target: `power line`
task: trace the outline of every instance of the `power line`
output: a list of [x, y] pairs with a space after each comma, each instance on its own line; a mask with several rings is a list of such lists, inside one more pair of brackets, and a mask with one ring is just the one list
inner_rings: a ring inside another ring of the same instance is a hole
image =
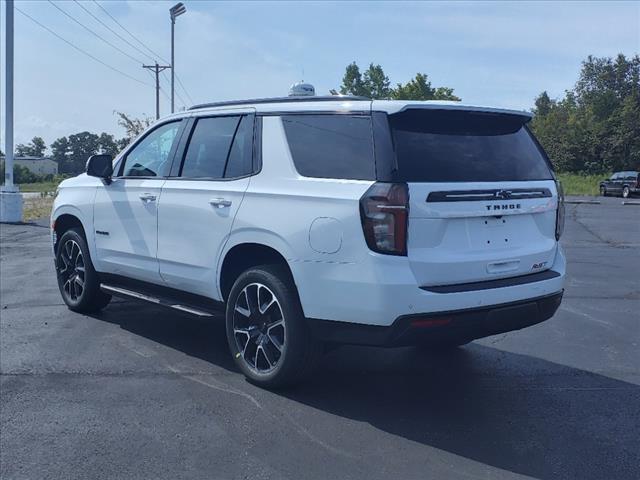
[[51, 0], [47, 0], [47, 1], [66, 16], [82, 27], [90, 33], [104, 42], [108, 45], [134, 61], [140, 64], [144, 63], [144, 62], [130, 55], [98, 34], [68, 13], [57, 5]]
[[177, 74], [175, 74], [176, 79], [178, 82], [178, 83], [183, 90], [183, 91], [192, 104], [194, 104], [193, 100], [184, 86], [181, 81]]
[[77, 0], [73, 1], [88, 14], [107, 29], [121, 40], [134, 49], [143, 55], [147, 57], [152, 60], [156, 60], [154, 58], [129, 41], [114, 30], [101, 20]]
[[[114, 21], [117, 25], [137, 42], [154, 56], [154, 58], [157, 58], [167, 64], [171, 64], [168, 61], [149, 48], [149, 47], [126, 28], [114, 17], [99, 3], [95, 0], [92, 0], [102, 11]], [[175, 77], [183, 91], [188, 98], [192, 105], [194, 103], [190, 95], [184, 86], [180, 78], [176, 72]], [[187, 103], [183, 101], [184, 105]], [[77, 0], [75, 0], [77, 4]]]
[[[187, 106], [187, 102], [184, 99], [180, 94], [178, 90], [175, 90], [175, 94], [178, 98], [181, 103], [186, 107]], [[164, 78], [166, 82], [170, 84], [170, 80], [167, 77], [165, 72], [162, 72], [163, 78]]]
[[156, 53], [148, 47], [134, 35], [128, 30], [101, 5], [95, 0], [91, 0], [121, 28], [127, 33], [137, 42], [150, 52], [154, 57], [159, 59], [168, 64], [169, 62]]
[[141, 84], [148, 86], [152, 86], [152, 85], [136, 78], [108, 64], [101, 60], [69, 41], [64, 38], [51, 29], [41, 23], [14, 5], [14, 9], [50, 33], [66, 43], [73, 48], [106, 67], [124, 76]]

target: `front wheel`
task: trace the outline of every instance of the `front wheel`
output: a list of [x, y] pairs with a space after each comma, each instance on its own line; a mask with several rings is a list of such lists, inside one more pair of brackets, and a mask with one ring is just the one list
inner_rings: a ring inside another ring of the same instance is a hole
[[82, 233], [79, 229], [70, 229], [63, 234], [58, 243], [56, 255], [56, 271], [58, 284], [63, 300], [71, 310], [83, 313], [96, 312], [103, 308], [109, 303], [111, 296], [101, 291], [97, 274], [93, 267], [86, 242]]
[[286, 270], [278, 265], [266, 265], [250, 269], [241, 274], [234, 284], [227, 300], [226, 315], [226, 325], [228, 344], [235, 362], [247, 379], [253, 383], [266, 388], [277, 388], [294, 383], [310, 373], [319, 357], [321, 347], [312, 336], [306, 323], [294, 284]]
[[605, 187], [604, 186], [600, 186], [600, 195], [604, 197], [608, 196], [607, 195], [607, 192]]

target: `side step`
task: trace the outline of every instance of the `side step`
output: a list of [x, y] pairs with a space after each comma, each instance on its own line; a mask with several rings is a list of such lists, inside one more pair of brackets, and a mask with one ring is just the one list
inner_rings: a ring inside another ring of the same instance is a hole
[[100, 286], [101, 290], [112, 295], [121, 297], [132, 298], [167, 307], [201, 317], [210, 317], [217, 316], [221, 313], [216, 310], [204, 309], [200, 307], [196, 307], [191, 305], [185, 305], [179, 301], [168, 297], [163, 297], [154, 293], [143, 293], [119, 286], [109, 285], [101, 282]]

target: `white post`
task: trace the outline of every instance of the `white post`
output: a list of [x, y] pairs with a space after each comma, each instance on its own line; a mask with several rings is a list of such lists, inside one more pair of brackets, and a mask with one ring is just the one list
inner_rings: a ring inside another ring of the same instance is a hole
[[0, 222], [18, 222], [22, 221], [22, 197], [13, 181], [14, 152], [13, 137], [13, 123], [14, 119], [13, 110], [13, 89], [14, 83], [13, 79], [14, 63], [14, 9], [13, 0], [6, 0], [6, 43], [6, 76], [5, 83], [6, 87], [5, 118], [5, 174], [4, 185], [0, 190]]

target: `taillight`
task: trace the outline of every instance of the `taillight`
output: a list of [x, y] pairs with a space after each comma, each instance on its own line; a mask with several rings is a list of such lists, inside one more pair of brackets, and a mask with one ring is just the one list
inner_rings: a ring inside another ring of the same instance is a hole
[[360, 200], [360, 211], [363, 230], [368, 247], [372, 250], [379, 253], [397, 255], [407, 255], [407, 225], [409, 209], [409, 202], [408, 188], [405, 183], [375, 183], [367, 191]]
[[565, 220], [565, 209], [564, 194], [562, 186], [560, 181], [556, 179], [556, 186], [558, 198], [558, 204], [556, 218], [556, 230], [555, 232], [556, 240], [559, 240], [564, 230]]

